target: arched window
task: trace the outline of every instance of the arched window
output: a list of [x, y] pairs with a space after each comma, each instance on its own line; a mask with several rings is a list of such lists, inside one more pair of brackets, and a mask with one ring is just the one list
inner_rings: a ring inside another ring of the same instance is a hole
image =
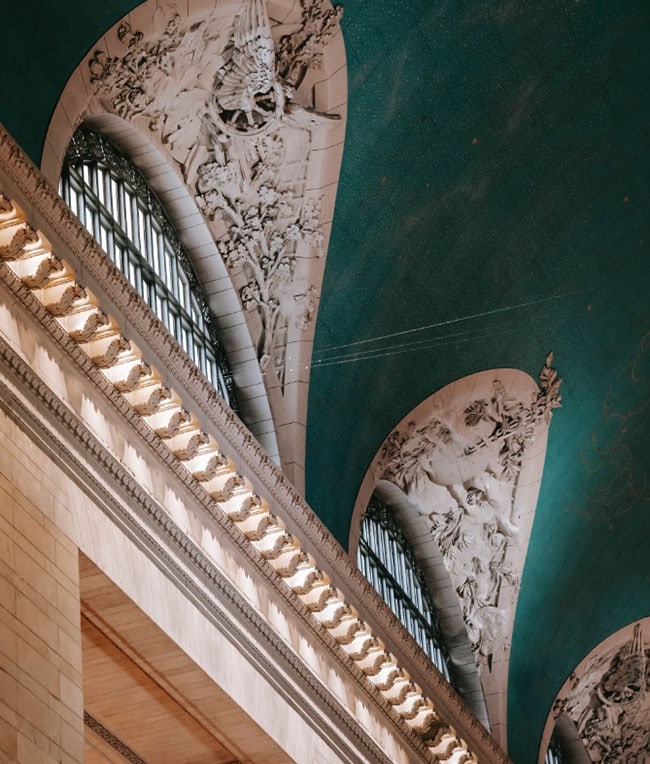
[[238, 410], [233, 381], [224, 352], [218, 339], [214, 319], [183, 247], [161, 204], [137, 168], [99, 133], [82, 126], [74, 134], [67, 151], [61, 178], [61, 193], [72, 210], [187, 353], [208, 380], [234, 410]]
[[437, 613], [420, 567], [407, 540], [392, 514], [383, 502], [373, 495], [363, 516], [357, 557], [360, 570], [447, 680], [451, 681], [448, 659], [438, 624]]

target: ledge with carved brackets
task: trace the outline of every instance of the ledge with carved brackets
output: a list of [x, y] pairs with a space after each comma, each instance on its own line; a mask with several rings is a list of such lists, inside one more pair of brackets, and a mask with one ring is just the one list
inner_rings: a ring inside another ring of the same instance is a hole
[[[437, 761], [506, 761], [502, 753], [393, 617], [304, 502], [197, 371], [193, 371], [179, 345], [151, 319], [153, 315], [6, 134], [0, 138], [0, 159], [3, 168], [2, 237], [3, 279], [70, 358], [111, 402], [111, 417], [125, 418], [143, 444], [157, 455], [152, 464], [170, 471], [176, 483], [193, 497], [191, 501], [174, 503], [174, 538], [192, 551], [191, 558], [214, 562], [215, 548], [202, 546], [208, 537], [183, 512], [197, 503], [234, 543], [236, 550], [294, 611], [298, 626], [315, 636], [329, 662], [334, 659], [381, 717], [406, 748]], [[137, 450], [117, 448], [122, 460], [127, 453], [134, 462], [120, 478], [121, 482], [144, 467]], [[110, 433], [111, 428], [99, 422], [94, 435]], [[50, 376], [62, 383], [60, 366], [55, 365]], [[247, 591], [246, 577], [235, 582], [242, 593]], [[103, 407], [94, 407], [98, 416], [104, 414]]]

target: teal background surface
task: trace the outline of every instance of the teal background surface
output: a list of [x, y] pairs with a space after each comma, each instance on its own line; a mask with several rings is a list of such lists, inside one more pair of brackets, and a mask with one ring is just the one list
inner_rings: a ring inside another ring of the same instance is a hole
[[[509, 690], [509, 749], [515, 764], [535, 762], [543, 726], [556, 692], [579, 661], [606, 636], [635, 619], [650, 615], [650, 387], [648, 375], [650, 364], [650, 144], [650, 5], [640, 0], [445, 2], [426, 0], [345, 0], [342, 25], [348, 61], [349, 103], [346, 144], [317, 327], [311, 377], [307, 438], [307, 499], [343, 546], [347, 546], [352, 508], [363, 476], [385, 436], [418, 403], [454, 379], [488, 368], [515, 367], [535, 377], [551, 349], [562, 381], [563, 406], [553, 416], [541, 493], [524, 572], [513, 637]], [[0, 30], [0, 120], [38, 165], [50, 116], [68, 77], [99, 36], [136, 4], [131, 2], [10, 1], [4, 8], [12, 20]]]

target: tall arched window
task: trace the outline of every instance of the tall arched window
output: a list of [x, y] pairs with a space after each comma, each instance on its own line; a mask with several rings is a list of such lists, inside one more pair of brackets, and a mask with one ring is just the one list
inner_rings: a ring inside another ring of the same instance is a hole
[[233, 381], [224, 352], [218, 338], [214, 319], [189, 260], [174, 228], [159, 201], [137, 168], [99, 133], [82, 126], [74, 134], [67, 151], [61, 178], [61, 193], [72, 210], [191, 358], [207, 379], [234, 410], [238, 410]]
[[358, 565], [360, 570], [447, 680], [451, 681], [448, 659], [438, 624], [437, 613], [420, 567], [410, 545], [392, 514], [383, 502], [373, 495], [361, 522], [361, 535], [358, 548]]

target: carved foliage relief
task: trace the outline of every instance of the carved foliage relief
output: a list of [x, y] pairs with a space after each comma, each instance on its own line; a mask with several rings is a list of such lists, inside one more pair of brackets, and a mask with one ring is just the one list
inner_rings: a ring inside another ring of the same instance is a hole
[[553, 720], [562, 713], [567, 714], [574, 722], [593, 764], [646, 764], [650, 759], [650, 641], [647, 635], [650, 631], [650, 619], [645, 619], [624, 629], [596, 648], [571, 675], [555, 701], [552, 713]]
[[515, 601], [530, 525], [522, 525], [517, 497], [519, 479], [523, 464], [536, 438], [546, 432], [552, 410], [560, 406], [559, 383], [550, 354], [540, 374], [540, 386], [527, 396], [525, 391], [509, 392], [496, 370], [489, 395], [441, 400], [434, 397], [426, 418], [404, 423], [388, 437], [381, 449], [376, 474], [377, 479], [385, 479], [397, 484], [428, 521], [430, 532], [440, 551], [460, 601], [465, 624], [478, 664], [490, 667], [496, 649], [507, 650]]
[[313, 133], [336, 123], [339, 115], [316, 112], [311, 88], [300, 88], [309, 69], [320, 65], [324, 48], [339, 28], [340, 11], [319, 0], [301, 0], [294, 22], [283, 25], [276, 41], [273, 30], [280, 25], [268, 17], [265, 0], [244, 0], [234, 14], [218, 16], [218, 9], [205, 18], [185, 18], [172, 7], [158, 8], [154, 15], [153, 30], [147, 35], [124, 20], [116, 31], [120, 49], [114, 56], [99, 50], [89, 59], [90, 83], [104, 109], [146, 126], [168, 150], [210, 224], [223, 257], [239, 287], [243, 307], [259, 318], [252, 328], [258, 344], [258, 357], [264, 370], [273, 370], [284, 385], [286, 343], [289, 329], [304, 330], [314, 317], [319, 293], [306, 262], [322, 254], [323, 236], [320, 220], [320, 199], [317, 191], [305, 192]]

